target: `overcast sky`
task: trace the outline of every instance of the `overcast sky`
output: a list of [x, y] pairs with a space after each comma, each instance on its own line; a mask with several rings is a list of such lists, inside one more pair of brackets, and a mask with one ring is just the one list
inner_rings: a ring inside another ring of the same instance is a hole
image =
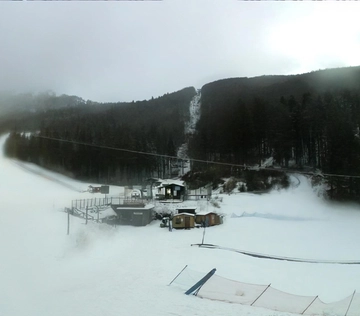
[[166, 0], [162, 1], [24, 1], [18, 2], [0, 1], [0, 91], [6, 90], [24, 92], [51, 90], [58, 94], [69, 94], [99, 102], [143, 100], [192, 86], [198, 89], [208, 82], [231, 77], [248, 77], [273, 74], [297, 74], [325, 68], [360, 65], [360, 2], [269, 1], [205, 0]]

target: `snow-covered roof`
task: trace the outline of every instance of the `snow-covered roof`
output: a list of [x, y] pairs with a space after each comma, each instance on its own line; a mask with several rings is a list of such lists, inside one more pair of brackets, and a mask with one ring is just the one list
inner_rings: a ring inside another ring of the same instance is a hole
[[202, 212], [197, 212], [196, 215], [207, 215], [212, 213], [213, 214], [220, 215], [215, 212], [211, 211], [200, 211]]
[[185, 215], [188, 216], [193, 216], [194, 218], [195, 214], [194, 214], [183, 212], [184, 213], [180, 213], [173, 216], [174, 217]]
[[187, 205], [180, 207], [176, 208], [176, 210], [190, 209], [195, 210], [197, 209], [197, 206], [188, 206]]
[[148, 210], [154, 208], [154, 205], [152, 204], [147, 204], [143, 206], [133, 206], [130, 204], [126, 205], [118, 206], [115, 208], [120, 210], [123, 209], [140, 210]]
[[180, 180], [168, 179], [159, 179], [158, 182], [161, 182], [161, 186], [167, 186], [172, 184], [185, 187], [184, 181]]
[[99, 211], [99, 218], [102, 219], [112, 216], [117, 216], [116, 212], [110, 207], [107, 208]]

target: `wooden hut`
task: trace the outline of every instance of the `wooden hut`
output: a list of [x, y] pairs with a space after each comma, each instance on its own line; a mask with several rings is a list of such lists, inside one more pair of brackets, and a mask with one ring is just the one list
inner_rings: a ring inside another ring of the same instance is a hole
[[214, 212], [198, 212], [200, 213], [196, 213], [196, 218], [195, 220], [197, 225], [204, 225], [207, 227], [222, 224], [222, 216]]
[[173, 216], [172, 223], [173, 228], [180, 229], [185, 229], [194, 228], [195, 226], [195, 216], [194, 214], [186, 213], [181, 213]]

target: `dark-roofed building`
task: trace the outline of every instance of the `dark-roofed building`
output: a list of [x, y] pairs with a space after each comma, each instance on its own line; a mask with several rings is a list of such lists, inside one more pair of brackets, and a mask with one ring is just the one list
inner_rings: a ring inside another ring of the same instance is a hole
[[173, 180], [169, 179], [165, 180], [161, 179], [157, 179], [159, 180], [153, 184], [154, 196], [156, 199], [163, 200], [183, 200], [185, 195], [186, 190], [185, 187], [184, 182], [179, 180]]
[[194, 214], [195, 216], [197, 208], [196, 206], [183, 206], [185, 207], [176, 208], [176, 210], [177, 214], [184, 213]]
[[111, 206], [117, 215], [118, 217], [118, 224], [121, 225], [144, 226], [145, 226], [151, 222], [153, 218], [153, 213], [154, 205], [150, 204], [145, 205], [140, 203], [141, 204], [117, 205], [113, 205]]

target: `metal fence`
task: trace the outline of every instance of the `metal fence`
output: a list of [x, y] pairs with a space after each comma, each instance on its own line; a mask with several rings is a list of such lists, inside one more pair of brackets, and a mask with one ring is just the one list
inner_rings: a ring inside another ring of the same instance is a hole
[[138, 199], [140, 198], [135, 199], [127, 198], [116, 196], [110, 196], [108, 197], [93, 198], [87, 199], [80, 199], [72, 200], [71, 207], [71, 208], [75, 208], [82, 209], [88, 207], [118, 205], [126, 205], [139, 204], [143, 204], [149, 200], [143, 199]]

